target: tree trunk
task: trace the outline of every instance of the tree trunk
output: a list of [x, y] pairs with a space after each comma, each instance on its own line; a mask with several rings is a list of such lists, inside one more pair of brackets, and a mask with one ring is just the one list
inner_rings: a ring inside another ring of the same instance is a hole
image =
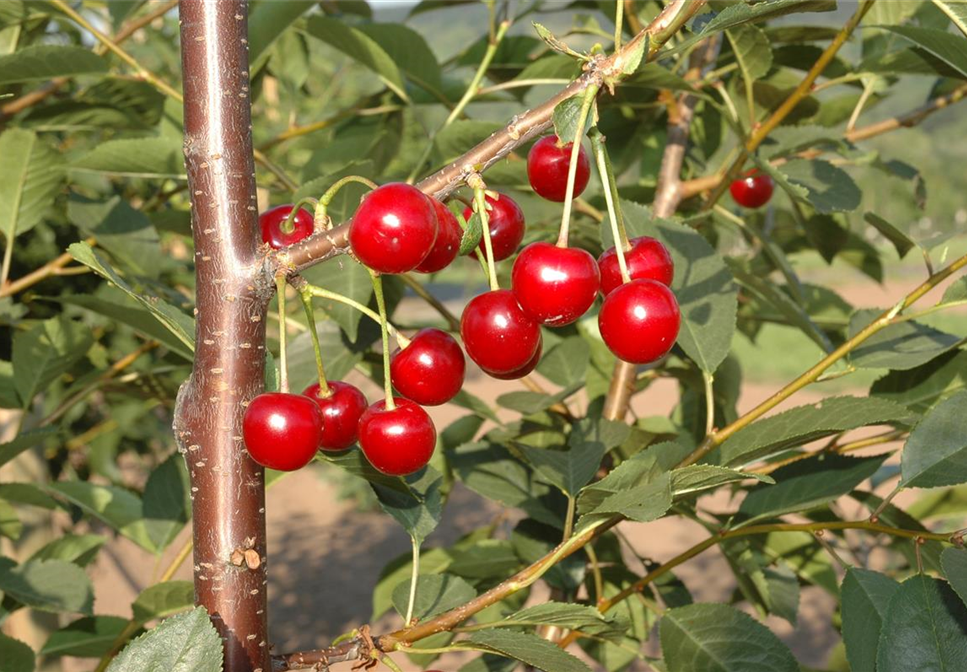
[[[264, 389], [265, 312], [273, 287], [266, 281], [258, 251], [256, 192], [251, 133], [247, 23], [248, 8], [246, 0], [182, 0], [180, 10], [184, 89], [185, 158], [191, 196], [197, 286], [194, 370], [180, 392], [175, 414], [175, 433], [191, 474], [194, 547], [194, 579], [196, 603], [206, 608], [225, 644], [225, 672], [270, 672], [266, 609], [264, 473], [246, 454], [242, 439], [242, 418], [247, 403]], [[259, 555], [238, 566], [232, 563], [250, 548]]]

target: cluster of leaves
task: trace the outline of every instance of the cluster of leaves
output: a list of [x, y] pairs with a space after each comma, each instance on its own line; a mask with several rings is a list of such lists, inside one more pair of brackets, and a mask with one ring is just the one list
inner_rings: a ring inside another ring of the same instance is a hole
[[[677, 467], [716, 428], [740, 419], [741, 363], [731, 352], [734, 338], [763, 339], [763, 324], [783, 324], [830, 354], [878, 317], [880, 311], [856, 310], [832, 289], [801, 281], [795, 262], [817, 255], [881, 280], [892, 252], [867, 240], [874, 230], [903, 257], [914, 249], [936, 264], [945, 256], [946, 237], [917, 238], [884, 207], [865, 212], [855, 177], [873, 174], [895, 186], [895, 199], [922, 207], [927, 192], [917, 168], [851, 143], [842, 130], [856, 113], [891, 104], [910, 80], [928, 80], [931, 98], [957, 92], [967, 78], [966, 15], [956, 3], [878, 3], [867, 16], [850, 57], [836, 56], [821, 75], [825, 91], [807, 95], [751, 159], [782, 191], [762, 213], [704, 207], [700, 198], [687, 200], [675, 218], [657, 219], [649, 211], [665, 139], [666, 107], [662, 92], [694, 91], [681, 74], [691, 48], [713, 35], [723, 40], [708, 86], [701, 86], [682, 179], [711, 175], [755, 126], [783, 103], [837, 31], [823, 14], [781, 15], [834, 9], [826, 0], [771, 0], [759, 4], [718, 2], [598, 104], [598, 126], [607, 137], [629, 233], [660, 238], [674, 258], [683, 329], [673, 355], [638, 377], [636, 393], [669, 378], [681, 392], [671, 416], [645, 415], [628, 424], [601, 419], [615, 361], [597, 334], [593, 315], [568, 328], [544, 333], [545, 354], [537, 371], [557, 392], [513, 391], [486, 401], [463, 391], [454, 402], [470, 413], [445, 429], [431, 467], [403, 481], [375, 473], [356, 451], [326, 460], [373, 490], [380, 504], [420, 544], [433, 532], [455, 483], [517, 513], [513, 527], [481, 527], [451, 545], [423, 549], [414, 614], [421, 622], [465, 603], [548, 554], [572, 527], [577, 534], [617, 515], [642, 524], [670, 514], [700, 523], [716, 536], [737, 582], [733, 604], [701, 604], [669, 568], [643, 560], [654, 580], [643, 580], [615, 532], [609, 530], [541, 574], [555, 600], [527, 607], [528, 586], [477, 613], [465, 634], [440, 633], [407, 654], [423, 665], [436, 657], [417, 648], [482, 651], [463, 671], [511, 670], [520, 662], [552, 672], [581, 672], [587, 665], [536, 634], [537, 627], [576, 631], [585, 654], [610, 672], [644, 659], [643, 642], [657, 635], [664, 659], [648, 661], [659, 670], [792, 671], [800, 669], [785, 643], [740, 607], [796, 623], [800, 590], [816, 586], [838, 600], [846, 655], [853, 672], [957, 667], [967, 647], [967, 551], [943, 547], [922, 521], [952, 524], [967, 512], [963, 409], [967, 362], [961, 338], [923, 319], [895, 319], [840, 360], [833, 376], [869, 369], [881, 375], [865, 394], [833, 397], [767, 417], [736, 432], [698, 465]], [[14, 672], [33, 671], [35, 656], [108, 657], [151, 622], [190, 608], [191, 585], [170, 580], [150, 587], [132, 605], [132, 618], [97, 615], [86, 567], [114, 532], [159, 557], [190, 521], [188, 474], [169, 434], [176, 387], [191, 371], [193, 271], [180, 105], [98, 50], [55, 2], [4, 0], [0, 5], [0, 109], [54, 80], [57, 92], [0, 119], [0, 230], [4, 238], [3, 282], [47, 267], [47, 277], [0, 301], [0, 405], [16, 431], [0, 448], [0, 535], [16, 542], [32, 514], [69, 522], [72, 528], [26, 558], [0, 558], [0, 622], [21, 607], [75, 615], [38, 650], [0, 634], [0, 660]], [[443, 13], [469, 11], [427, 0], [398, 23], [375, 22], [365, 2], [253, 1], [249, 28], [256, 142], [301, 185], [293, 195], [274, 174], [259, 174], [274, 202], [316, 195], [348, 173], [390, 182], [446, 165], [548, 92], [534, 81], [569, 80], [581, 72], [574, 55], [607, 37], [615, 2], [532, 3], [514, 21], [536, 18], [552, 29], [512, 31], [498, 46], [485, 76], [496, 90], [479, 92], [465, 116], [443, 125], [487, 48], [487, 33]], [[113, 669], [221, 670], [220, 643], [202, 610], [166, 620], [116, 658]], [[877, 514], [880, 525], [908, 532], [889, 541], [889, 575], [868, 569], [869, 551], [851, 547], [858, 565], [843, 576], [809, 532], [845, 522], [832, 502], [848, 496]], [[345, 306], [320, 302], [318, 318], [327, 371], [334, 379], [356, 370], [379, 381], [376, 327]], [[486, 172], [487, 185], [513, 192], [529, 215], [528, 241], [549, 238], [559, 212], [527, 193], [524, 161], [508, 159]], [[178, 83], [177, 20], [159, 16], [150, 37], [122, 47], [164, 82]], [[312, 283], [372, 305], [372, 285], [363, 268], [335, 259], [305, 272]], [[372, 618], [407, 609], [411, 568], [408, 552], [387, 564], [373, 593]], [[573, 243], [596, 253], [612, 244], [602, 193], [591, 188], [572, 228]], [[903, 444], [900, 466], [884, 463], [897, 449], [870, 457], [840, 455], [852, 430], [885, 425]], [[153, 9], [138, 1], [79, 4], [112, 33]], [[936, 489], [904, 511], [863, 487], [868, 480]], [[310, 383], [313, 352], [307, 334], [291, 342], [292, 387]], [[727, 516], [703, 509], [699, 497], [721, 487], [744, 496]], [[434, 284], [484, 284], [473, 261], [431, 280]], [[360, 193], [350, 186], [328, 209], [336, 221], [349, 215]], [[967, 302], [963, 277], [940, 298], [937, 309]], [[595, 607], [636, 585], [642, 594], [602, 613]], [[451, 44], [431, 47], [424, 36], [443, 21]], [[388, 307], [395, 313], [405, 287], [387, 279]], [[639, 20], [649, 20], [661, 9], [656, 2], [638, 2]], [[792, 515], [803, 530], [782, 529]], [[415, 327], [402, 311], [393, 322]]]

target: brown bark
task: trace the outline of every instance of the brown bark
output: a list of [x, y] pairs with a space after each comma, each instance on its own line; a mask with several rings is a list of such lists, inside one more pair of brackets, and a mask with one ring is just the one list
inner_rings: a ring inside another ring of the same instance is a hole
[[[180, 10], [184, 81], [185, 159], [191, 193], [196, 272], [196, 346], [193, 372], [179, 394], [175, 417], [175, 432], [180, 448], [185, 454], [191, 477], [194, 544], [194, 578], [196, 603], [205, 607], [224, 642], [226, 672], [269, 672], [266, 614], [264, 472], [245, 452], [240, 431], [246, 403], [263, 390], [265, 351], [265, 312], [272, 288], [264, 279], [258, 254], [256, 192], [251, 133], [246, 0], [182, 0]], [[254, 549], [262, 560], [255, 569], [230, 563], [234, 550]]]

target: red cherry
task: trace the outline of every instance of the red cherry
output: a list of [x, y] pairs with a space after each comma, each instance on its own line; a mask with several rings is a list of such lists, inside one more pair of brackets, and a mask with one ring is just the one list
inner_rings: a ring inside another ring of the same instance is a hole
[[[493, 199], [488, 195], [485, 200], [492, 207], [488, 212], [488, 224], [495, 261], [501, 261], [512, 255], [516, 250], [523, 238], [525, 229], [524, 214], [516, 202], [507, 195], [501, 194], [498, 200]], [[485, 242], [482, 238], [479, 246], [480, 254], [486, 255]], [[468, 221], [472, 214], [472, 209], [466, 208], [463, 214]]]
[[599, 313], [599, 328], [605, 343], [618, 358], [631, 363], [642, 364], [658, 360], [670, 351], [678, 335], [680, 324], [680, 313], [678, 304], [672, 291], [666, 286], [653, 280], [641, 279], [619, 286], [607, 296]]
[[[571, 152], [573, 148], [573, 142], [562, 146], [556, 134], [541, 138], [534, 144], [528, 154], [527, 163], [528, 178], [532, 187], [537, 194], [550, 201], [561, 202], [565, 200]], [[590, 174], [590, 166], [587, 153], [582, 145], [579, 149], [574, 186], [574, 197], [579, 196], [587, 186]]]
[[479, 295], [471, 300], [464, 310], [461, 320], [461, 334], [468, 356], [483, 369], [492, 374], [506, 374], [520, 369], [530, 362], [541, 340], [540, 327], [521, 310], [513, 293], [508, 290], [495, 290]]
[[361, 449], [373, 467], [385, 474], [399, 476], [410, 474], [424, 467], [430, 460], [436, 444], [436, 431], [431, 419], [424, 409], [411, 400], [396, 397], [396, 409], [386, 410], [384, 400], [374, 403], [363, 413], [359, 423], [359, 441]]
[[730, 186], [730, 192], [734, 200], [740, 205], [747, 208], [758, 208], [766, 204], [772, 196], [774, 188], [774, 183], [771, 177], [756, 170], [748, 171], [742, 178], [733, 181]]
[[310, 463], [318, 448], [323, 431], [323, 416], [318, 406], [305, 396], [293, 394], [276, 392], [262, 394], [253, 399], [246, 410], [243, 419], [243, 436], [246, 447], [252, 459], [262, 466], [282, 471], [294, 471]]
[[394, 353], [391, 364], [391, 380], [393, 385], [403, 396], [424, 406], [433, 406], [446, 403], [459, 392], [463, 384], [466, 364], [463, 352], [454, 338], [439, 329], [427, 328], [418, 332], [407, 347]]
[[436, 240], [428, 255], [415, 269], [420, 273], [431, 273], [439, 271], [448, 266], [455, 259], [458, 254], [463, 231], [456, 219], [455, 215], [442, 203], [435, 199], [430, 199], [438, 221], [438, 232]]
[[494, 378], [502, 380], [513, 380], [522, 378], [535, 370], [539, 363], [542, 355], [543, 344], [541, 339], [538, 344], [538, 348], [530, 360], [523, 366], [515, 370], [508, 373], [496, 373], [483, 369], [485, 373]]
[[594, 257], [586, 251], [575, 248], [561, 248], [546, 242], [536, 242], [525, 247], [515, 261], [512, 272], [512, 290], [521, 308], [529, 317], [546, 326], [558, 327], [573, 323], [590, 308], [596, 298], [600, 283], [599, 269]]
[[[631, 240], [631, 250], [625, 252], [625, 258], [629, 274], [632, 280], [639, 279], [651, 279], [670, 287], [674, 273], [674, 266], [671, 256], [663, 244], [654, 238], [643, 236]], [[622, 283], [617, 253], [614, 246], [603, 253], [598, 260], [601, 276], [601, 292], [606, 296]]]
[[354, 216], [349, 230], [349, 240], [353, 253], [366, 266], [381, 273], [402, 273], [413, 270], [427, 257], [433, 247], [437, 236], [438, 226], [435, 212], [431, 200], [415, 187], [401, 183], [391, 183], [379, 187], [365, 196]]
[[320, 387], [318, 383], [311, 385], [304, 390], [302, 394], [313, 400], [321, 410], [324, 422], [321, 440], [318, 447], [324, 451], [339, 451], [347, 449], [357, 441], [359, 419], [368, 406], [368, 401], [361, 391], [353, 385], [339, 381], [329, 381], [330, 395], [320, 396]]
[[301, 207], [293, 219], [293, 230], [289, 232], [282, 231], [282, 225], [294, 207], [293, 203], [272, 208], [260, 214], [259, 223], [262, 241], [269, 244], [273, 249], [280, 249], [294, 244], [310, 236], [314, 231], [313, 215]]

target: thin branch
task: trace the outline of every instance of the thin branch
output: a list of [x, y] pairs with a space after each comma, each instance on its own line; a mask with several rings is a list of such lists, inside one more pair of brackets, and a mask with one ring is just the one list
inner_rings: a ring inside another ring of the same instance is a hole
[[[13, 295], [22, 291], [54, 275], [58, 275], [60, 271], [72, 261], [73, 257], [67, 251], [42, 266], [16, 280], [7, 283], [0, 288], [0, 298]], [[95, 243], [95, 238], [87, 238], [84, 242], [93, 246]]]

